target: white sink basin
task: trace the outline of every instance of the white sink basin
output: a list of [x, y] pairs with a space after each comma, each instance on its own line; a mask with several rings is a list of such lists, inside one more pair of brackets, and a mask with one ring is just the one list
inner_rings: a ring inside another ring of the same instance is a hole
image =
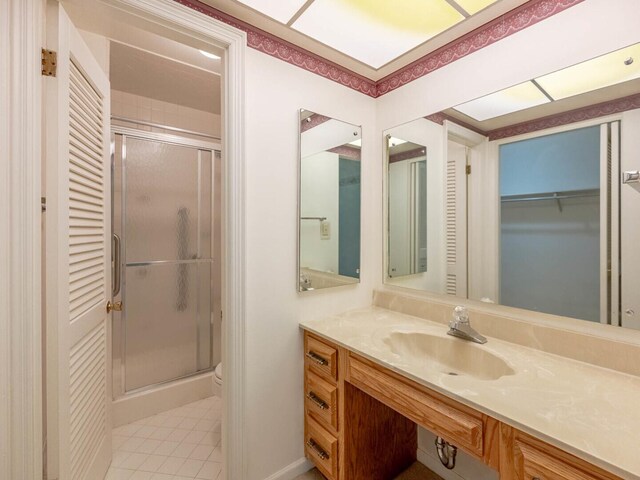
[[496, 380], [504, 376], [512, 375], [516, 372], [501, 358], [488, 351], [486, 347], [453, 337], [443, 337], [422, 332], [396, 331], [388, 334], [383, 340], [392, 352], [419, 364], [427, 362], [434, 368], [445, 374], [455, 376], [466, 376], [484, 380]]

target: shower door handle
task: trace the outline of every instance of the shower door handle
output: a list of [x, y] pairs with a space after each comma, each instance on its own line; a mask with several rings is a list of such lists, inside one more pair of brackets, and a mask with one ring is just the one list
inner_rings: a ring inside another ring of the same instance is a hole
[[113, 233], [113, 260], [114, 266], [113, 270], [112, 293], [113, 298], [118, 295], [120, 291], [121, 285], [121, 240], [119, 236], [115, 233]]
[[636, 183], [640, 183], [640, 173], [639, 169], [634, 171], [625, 171], [623, 174], [623, 183], [625, 184]]

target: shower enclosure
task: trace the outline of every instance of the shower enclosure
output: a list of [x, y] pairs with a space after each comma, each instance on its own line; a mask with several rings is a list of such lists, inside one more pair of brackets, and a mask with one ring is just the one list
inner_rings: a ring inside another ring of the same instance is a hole
[[219, 359], [219, 347], [214, 347], [213, 338], [220, 333], [213, 330], [219, 315], [220, 272], [219, 257], [219, 219], [214, 213], [214, 184], [220, 160], [219, 146], [171, 135], [147, 132], [121, 127], [114, 127], [112, 139], [113, 168], [114, 298], [122, 301], [122, 311], [113, 316], [113, 389], [115, 397], [210, 370]]

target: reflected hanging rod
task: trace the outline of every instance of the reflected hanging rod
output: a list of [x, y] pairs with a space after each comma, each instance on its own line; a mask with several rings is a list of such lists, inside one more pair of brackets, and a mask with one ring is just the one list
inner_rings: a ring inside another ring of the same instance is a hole
[[326, 217], [300, 217], [301, 220], [317, 220], [321, 222], [326, 220]]
[[522, 202], [531, 201], [554, 200], [560, 200], [573, 198], [590, 197], [595, 197], [600, 195], [599, 189], [589, 189], [585, 190], [581, 190], [560, 192], [553, 192], [538, 194], [510, 195], [501, 196], [501, 202]]

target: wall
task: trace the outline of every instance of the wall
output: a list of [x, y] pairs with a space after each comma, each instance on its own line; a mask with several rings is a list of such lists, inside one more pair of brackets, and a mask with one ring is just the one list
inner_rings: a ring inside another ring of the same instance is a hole
[[[302, 336], [297, 323], [302, 319], [319, 318], [335, 313], [371, 304], [373, 286], [380, 285], [382, 258], [382, 201], [380, 187], [382, 183], [382, 154], [375, 128], [375, 100], [352, 90], [249, 48], [246, 63], [246, 129], [247, 241], [246, 394], [247, 401], [245, 418], [248, 462], [248, 480], [262, 480], [303, 459], [303, 381]], [[298, 143], [298, 115], [301, 107], [324, 115], [362, 126], [362, 264], [360, 284], [301, 294], [297, 293], [296, 241]]]

